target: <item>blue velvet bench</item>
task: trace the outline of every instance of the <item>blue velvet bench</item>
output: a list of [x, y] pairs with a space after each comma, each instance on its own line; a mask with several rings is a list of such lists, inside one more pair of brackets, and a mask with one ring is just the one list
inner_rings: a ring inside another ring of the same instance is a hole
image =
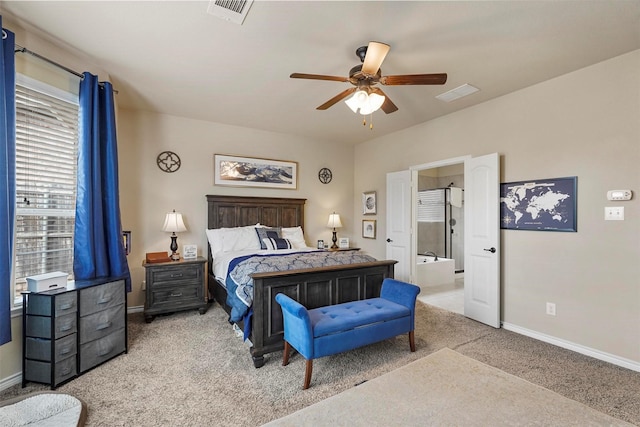
[[291, 346], [306, 359], [306, 369], [303, 389], [307, 389], [310, 384], [314, 359], [343, 352], [394, 337], [408, 332], [411, 352], [415, 352], [414, 329], [415, 303], [420, 287], [393, 279], [387, 278], [383, 281], [380, 297], [344, 303], [308, 310], [296, 301], [284, 294], [277, 294], [275, 298], [282, 308], [284, 325], [284, 343], [283, 366], [288, 364]]

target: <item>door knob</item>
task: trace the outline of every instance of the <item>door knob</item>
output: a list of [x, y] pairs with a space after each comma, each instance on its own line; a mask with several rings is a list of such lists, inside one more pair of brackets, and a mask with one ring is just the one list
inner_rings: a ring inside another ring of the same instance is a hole
[[391, 241], [392, 243], [392, 239], [388, 238], [385, 240], [390, 243]]
[[486, 249], [485, 247], [484, 251], [489, 251], [487, 252], [495, 253], [496, 251], [495, 247], [491, 247], [490, 249]]

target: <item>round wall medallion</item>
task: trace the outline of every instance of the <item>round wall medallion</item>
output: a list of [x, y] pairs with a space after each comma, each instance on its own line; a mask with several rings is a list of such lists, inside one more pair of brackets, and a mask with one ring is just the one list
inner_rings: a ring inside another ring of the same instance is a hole
[[332, 173], [330, 169], [326, 168], [321, 168], [318, 174], [318, 176], [319, 180], [324, 184], [328, 184], [332, 179]]
[[164, 151], [157, 156], [157, 164], [160, 169], [165, 172], [170, 173], [177, 171], [181, 165], [181, 161], [179, 156], [175, 153], [171, 151]]

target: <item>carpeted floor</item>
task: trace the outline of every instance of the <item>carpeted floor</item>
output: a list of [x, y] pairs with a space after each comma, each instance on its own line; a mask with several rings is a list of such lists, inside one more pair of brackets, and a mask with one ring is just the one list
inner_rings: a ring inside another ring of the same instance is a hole
[[[158, 317], [150, 324], [145, 323], [142, 314], [131, 315], [129, 321], [129, 352], [110, 361], [62, 386], [57, 390], [76, 396], [88, 404], [88, 426], [156, 426], [183, 425], [258, 426], [291, 413], [447, 347], [457, 352], [551, 390], [619, 419], [640, 425], [640, 374], [501, 329], [494, 329], [453, 313], [419, 303], [416, 310], [416, 353], [409, 352], [408, 338], [404, 336], [338, 355], [315, 360], [311, 388], [303, 392], [304, 360], [295, 354], [287, 367], [281, 367], [281, 352], [271, 354], [262, 368], [254, 369], [247, 347], [233, 332], [222, 309], [216, 304], [203, 316], [195, 310]], [[25, 389], [15, 386], [0, 393], [0, 400], [47, 388], [30, 382]]]
[[625, 422], [611, 417], [582, 404], [524, 380], [445, 348], [371, 380], [287, 416], [268, 423], [265, 427], [332, 426], [366, 427], [374, 425], [393, 426], [510, 426], [524, 425], [535, 426], [633, 426]]

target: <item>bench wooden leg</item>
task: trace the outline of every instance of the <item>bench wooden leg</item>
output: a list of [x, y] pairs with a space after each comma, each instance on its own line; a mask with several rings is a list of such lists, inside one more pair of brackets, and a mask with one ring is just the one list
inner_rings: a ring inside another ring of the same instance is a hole
[[304, 384], [303, 389], [307, 389], [309, 388], [312, 374], [313, 362], [313, 360], [307, 360], [306, 362], [306, 366]]
[[409, 339], [411, 352], [415, 352], [416, 351], [415, 344], [414, 336], [414, 332], [413, 330], [409, 332]]
[[284, 348], [283, 357], [282, 366], [284, 366], [288, 365], [289, 359], [290, 349], [291, 347], [289, 343], [285, 340], [284, 341]]

